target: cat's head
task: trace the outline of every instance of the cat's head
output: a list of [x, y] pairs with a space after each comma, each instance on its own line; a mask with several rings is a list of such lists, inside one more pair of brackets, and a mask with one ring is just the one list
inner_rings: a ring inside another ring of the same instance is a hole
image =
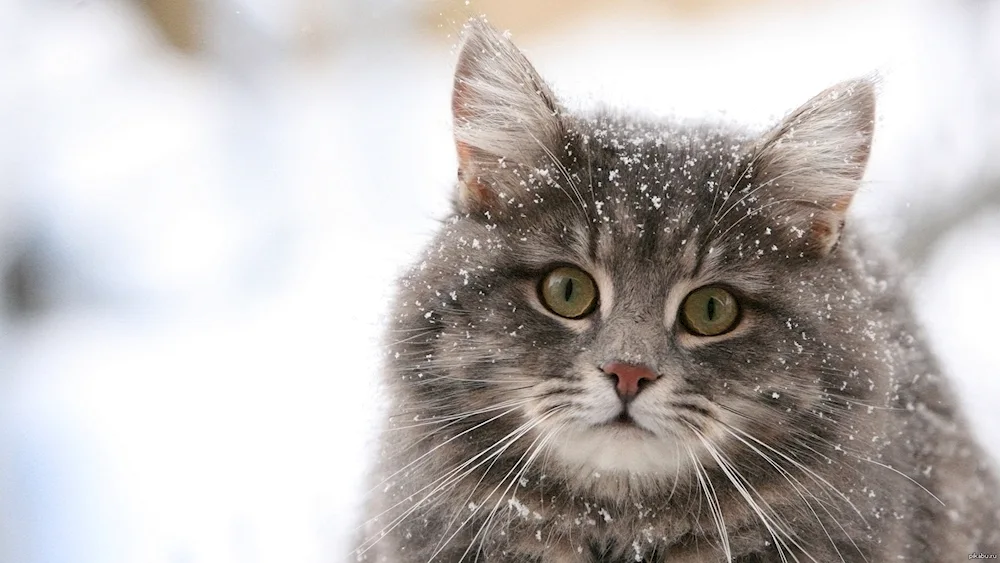
[[415, 268], [404, 279], [392, 338], [390, 376], [400, 390], [403, 419], [427, 419], [443, 440], [470, 442], [469, 453], [513, 452], [585, 480], [603, 473], [670, 480], [694, 463], [763, 442], [831, 436], [852, 399], [866, 395], [871, 375], [856, 359], [877, 351], [866, 335], [868, 292], [844, 224], [845, 213], [865, 171], [874, 127], [874, 84], [864, 79], [840, 84], [815, 97], [768, 131], [755, 135], [730, 126], [668, 122], [608, 112], [581, 115], [567, 112], [523, 55], [505, 38], [480, 21], [473, 21], [460, 53], [452, 101], [459, 166], [454, 211]]

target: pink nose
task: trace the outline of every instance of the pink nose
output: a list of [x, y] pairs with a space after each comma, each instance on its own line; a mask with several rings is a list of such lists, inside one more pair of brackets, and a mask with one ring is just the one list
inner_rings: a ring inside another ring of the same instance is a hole
[[644, 380], [648, 382], [656, 381], [658, 375], [645, 365], [636, 365], [613, 361], [604, 364], [601, 368], [605, 373], [617, 379], [616, 389], [620, 397], [624, 399], [630, 399], [637, 395], [640, 390], [640, 382]]

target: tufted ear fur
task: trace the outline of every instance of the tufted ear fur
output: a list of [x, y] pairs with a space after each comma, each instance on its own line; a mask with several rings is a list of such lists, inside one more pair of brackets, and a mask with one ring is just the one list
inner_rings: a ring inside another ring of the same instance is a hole
[[762, 137], [756, 150], [754, 183], [766, 192], [762, 205], [773, 207], [768, 213], [775, 216], [800, 237], [805, 238], [808, 249], [821, 256], [829, 255], [839, 240], [848, 207], [861, 182], [869, 157], [874, 128], [876, 84], [873, 78], [862, 78], [840, 83], [824, 91], [791, 113], [776, 127]]
[[493, 209], [499, 204], [499, 180], [508, 166], [519, 164], [529, 165], [559, 144], [562, 133], [558, 107], [554, 97], [530, 63], [508, 38], [499, 33], [481, 18], [473, 18], [468, 24], [458, 59], [452, 101], [454, 132], [459, 164], [456, 206], [460, 212], [468, 213]]

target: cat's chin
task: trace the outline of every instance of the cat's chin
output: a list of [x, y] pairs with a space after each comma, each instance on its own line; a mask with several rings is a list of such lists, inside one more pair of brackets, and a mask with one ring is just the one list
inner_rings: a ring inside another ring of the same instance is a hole
[[552, 447], [555, 457], [571, 471], [583, 476], [600, 478], [602, 473], [608, 475], [626, 475], [674, 478], [692, 462], [687, 446], [679, 437], [656, 434], [633, 423], [612, 422], [607, 424], [565, 431], [559, 440], [555, 441]]

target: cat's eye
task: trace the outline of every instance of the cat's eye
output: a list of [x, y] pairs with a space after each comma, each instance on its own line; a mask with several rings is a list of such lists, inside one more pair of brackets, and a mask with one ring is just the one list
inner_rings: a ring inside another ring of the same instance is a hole
[[592, 312], [597, 302], [597, 290], [595, 282], [591, 276], [579, 268], [564, 266], [555, 269], [550, 272], [542, 279], [539, 291], [541, 301], [551, 312], [562, 317], [573, 319], [580, 318]]
[[725, 289], [718, 287], [706, 286], [695, 290], [688, 294], [681, 307], [681, 321], [686, 328], [694, 334], [702, 336], [716, 336], [730, 331], [738, 324], [740, 313], [739, 305], [735, 297]]

